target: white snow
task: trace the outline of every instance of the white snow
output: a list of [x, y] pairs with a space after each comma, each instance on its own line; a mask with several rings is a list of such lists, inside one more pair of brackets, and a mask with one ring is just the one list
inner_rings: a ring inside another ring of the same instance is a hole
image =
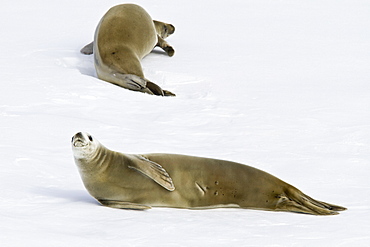
[[[308, 1], [278, 0], [183, 1], [145, 0], [135, 1], [148, 11], [153, 18], [174, 24], [177, 32], [167, 40], [176, 50], [175, 56], [171, 58], [158, 49], [143, 60], [145, 77], [178, 95], [173, 98], [157, 97], [126, 90], [95, 78], [92, 56], [81, 55], [78, 50], [92, 40], [95, 27], [102, 15], [119, 1], [81, 1], [3, 0], [0, 10], [0, 72], [2, 85], [0, 92], [0, 244], [4, 246], [370, 246], [370, 84], [370, 2], [366, 0], [312, 0]], [[158, 208], [143, 212], [112, 209], [99, 206], [84, 188], [72, 157], [70, 138], [78, 131], [89, 132], [111, 149], [127, 153], [167, 152], [218, 158], [241, 162], [269, 172], [300, 189], [316, 199], [344, 206], [349, 209], [336, 216], [320, 216], [238, 209], [188, 210]]]

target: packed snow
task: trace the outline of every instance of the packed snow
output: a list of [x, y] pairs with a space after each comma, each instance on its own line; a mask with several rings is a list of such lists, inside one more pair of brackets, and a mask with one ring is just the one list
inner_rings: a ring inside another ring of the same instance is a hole
[[[370, 84], [370, 2], [366, 0], [321, 1], [266, 0], [190, 1], [139, 0], [135, 2], [145, 8], [154, 19], [172, 23], [177, 29], [167, 40], [175, 49], [175, 57], [168, 57], [158, 47], [142, 61], [146, 78], [175, 93], [177, 97], [159, 97], [126, 90], [96, 78], [92, 57], [79, 54], [80, 48], [92, 41], [96, 25], [105, 12], [120, 1], [81, 1], [3, 0], [0, 12], [0, 72], [2, 84], [0, 92], [0, 143], [1, 151], [0, 174], [0, 242], [2, 246], [370, 246]], [[335, 216], [315, 216], [292, 213], [237, 209], [188, 210], [184, 209], [156, 208], [146, 211], [119, 210], [100, 206], [85, 190], [74, 162], [70, 144], [71, 137], [78, 131], [89, 132], [108, 148], [126, 153], [177, 153], [230, 160], [250, 165], [270, 173], [291, 184], [316, 199], [347, 207], [347, 211]]]

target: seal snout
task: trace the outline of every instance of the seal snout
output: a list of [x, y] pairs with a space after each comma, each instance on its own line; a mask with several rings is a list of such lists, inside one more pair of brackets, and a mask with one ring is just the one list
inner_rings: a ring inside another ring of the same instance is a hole
[[78, 132], [72, 138], [72, 143], [74, 147], [83, 147], [87, 145], [88, 145], [89, 140], [92, 141], [92, 136], [86, 133]]

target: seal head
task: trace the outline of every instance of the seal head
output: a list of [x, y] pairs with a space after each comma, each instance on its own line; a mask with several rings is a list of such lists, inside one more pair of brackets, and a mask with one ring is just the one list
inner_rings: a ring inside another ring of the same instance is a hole
[[74, 157], [78, 159], [85, 159], [89, 158], [94, 155], [99, 144], [99, 142], [98, 141], [93, 139], [93, 138], [90, 134], [86, 133], [79, 132], [73, 136], [72, 139], [72, 148], [74, 153]]

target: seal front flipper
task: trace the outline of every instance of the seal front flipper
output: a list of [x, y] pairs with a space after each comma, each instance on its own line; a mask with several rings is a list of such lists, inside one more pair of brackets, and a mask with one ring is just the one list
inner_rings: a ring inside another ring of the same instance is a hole
[[97, 200], [103, 205], [109, 207], [120, 209], [125, 209], [140, 210], [144, 210], [151, 209], [151, 207], [150, 206], [138, 204], [126, 202], [115, 200], [107, 200], [99, 199], [101, 200]]
[[80, 51], [82, 54], [89, 55], [93, 54], [93, 42], [90, 43], [82, 48]]
[[158, 41], [156, 45], [157, 46], [163, 49], [168, 55], [168, 56], [172, 57], [174, 55], [175, 51], [172, 46], [168, 44], [165, 40], [158, 35], [157, 36]]
[[152, 179], [157, 183], [166, 189], [170, 191], [174, 191], [175, 189], [173, 182], [170, 176], [164, 168], [160, 165], [140, 155], [134, 155], [131, 157], [135, 157], [135, 161], [131, 163], [128, 167], [136, 170], [140, 172], [148, 177]]

